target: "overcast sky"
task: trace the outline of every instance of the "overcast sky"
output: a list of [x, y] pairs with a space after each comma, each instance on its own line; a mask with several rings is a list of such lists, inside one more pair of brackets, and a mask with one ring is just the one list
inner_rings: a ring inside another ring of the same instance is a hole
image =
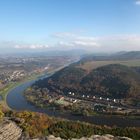
[[0, 47], [2, 51], [11, 51], [36, 50], [59, 49], [83, 49], [92, 50], [95, 52], [101, 52], [131, 50], [140, 50], [140, 0], [0, 0]]

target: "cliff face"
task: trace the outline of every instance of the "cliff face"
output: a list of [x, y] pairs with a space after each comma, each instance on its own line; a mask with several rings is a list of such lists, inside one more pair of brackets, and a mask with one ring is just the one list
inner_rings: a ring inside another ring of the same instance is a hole
[[2, 121], [0, 124], [0, 140], [17, 140], [21, 137], [22, 131], [14, 122], [9, 120], [4, 120], [6, 121]]

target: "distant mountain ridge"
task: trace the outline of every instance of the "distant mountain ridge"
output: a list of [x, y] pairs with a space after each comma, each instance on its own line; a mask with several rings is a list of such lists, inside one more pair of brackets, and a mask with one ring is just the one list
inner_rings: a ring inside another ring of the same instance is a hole
[[92, 55], [84, 56], [81, 61], [89, 61], [93, 60], [97, 61], [108, 60], [127, 60], [140, 59], [140, 51], [133, 51], [129, 52], [120, 52], [113, 54], [109, 55], [105, 55], [97, 56], [90, 54]]

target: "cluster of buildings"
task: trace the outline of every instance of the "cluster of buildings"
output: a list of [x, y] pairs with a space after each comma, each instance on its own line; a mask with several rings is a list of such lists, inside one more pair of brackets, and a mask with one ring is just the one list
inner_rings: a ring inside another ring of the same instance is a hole
[[114, 114], [124, 114], [122, 115], [129, 114], [140, 114], [137, 109], [133, 109], [127, 108], [122, 105], [121, 106], [121, 101], [118, 100], [120, 99], [114, 99], [108, 98], [98, 97], [94, 95], [93, 96], [84, 94], [80, 95], [75, 94], [77, 93], [71, 92], [67, 92], [67, 94], [56, 94], [58, 93], [51, 94], [47, 88], [43, 88], [40, 92], [40, 94], [34, 94], [37, 95], [42, 103], [46, 105], [49, 104], [67, 106], [76, 104], [76, 105], [79, 109], [79, 110], [84, 108], [86, 109], [90, 109], [90, 111], [93, 111], [101, 113]]
[[5, 73], [0, 74], [0, 84], [3, 85], [1, 84], [6, 84], [12, 81], [17, 81], [23, 78], [26, 74], [23, 70], [17, 70], [11, 73], [9, 73], [3, 72]]
[[44, 99], [46, 103], [53, 103], [65, 106], [69, 105], [73, 105], [72, 104], [80, 101], [80, 100], [72, 98], [71, 98], [64, 96], [58, 95], [60, 96], [54, 96], [56, 97], [49, 95], [48, 94], [47, 99]]
[[80, 97], [80, 98], [94, 100], [98, 100], [102, 101], [100, 100], [104, 101], [117, 103], [121, 101], [118, 99], [104, 98], [100, 96], [100, 97], [93, 95], [94, 96], [88, 95], [84, 95], [86, 94], [81, 95], [77, 95], [73, 92], [68, 92], [68, 95], [71, 96], [75, 96], [75, 95]]

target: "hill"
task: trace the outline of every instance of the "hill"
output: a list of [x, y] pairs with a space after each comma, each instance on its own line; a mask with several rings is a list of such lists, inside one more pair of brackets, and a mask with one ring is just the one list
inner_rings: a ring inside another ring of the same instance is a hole
[[105, 66], [104, 66], [91, 71], [88, 75], [83, 78], [80, 84], [81, 84], [81, 87], [83, 87], [82, 91], [87, 92], [88, 90], [88, 94], [96, 94], [102, 96], [114, 98], [132, 98], [136, 97], [139, 93], [140, 85], [139, 87], [140, 81], [140, 75], [135, 71], [133, 69], [126, 66], [121, 65], [117, 64], [113, 64]]
[[80, 96], [84, 94], [88, 95], [89, 96], [94, 96], [92, 95], [107, 97], [111, 98], [126, 99], [136, 99], [134, 98], [140, 99], [140, 93], [139, 95], [140, 87], [140, 75], [138, 72], [131, 68], [123, 65], [117, 64], [110, 64], [112, 65], [108, 65], [101, 67], [100, 67], [89, 72], [86, 71], [80, 68], [77, 68], [76, 65], [72, 65], [61, 70], [57, 72], [52, 76], [46, 79], [36, 82], [34, 86], [38, 88], [43, 88], [47, 87], [48, 88], [50, 92], [57, 93], [62, 92], [60, 93], [65, 94], [70, 91], [75, 93], [76, 96]]
[[113, 55], [99, 56], [95, 56], [89, 55], [91, 56], [84, 57], [78, 62], [72, 64], [60, 70], [50, 77], [36, 82], [33, 86], [34, 90], [39, 89], [47, 88], [47, 93], [51, 93], [53, 95], [55, 94], [68, 95], [69, 91], [75, 93], [75, 97], [81, 98], [84, 94], [84, 97], [88, 97], [93, 98], [93, 96], [106, 98], [116, 99], [120, 99], [126, 102], [124, 103], [135, 106], [139, 106], [140, 98], [140, 58], [140, 52], [121, 52]]
[[63, 89], [63, 87], [69, 88], [77, 90], [76, 87], [77, 89], [76, 85], [79, 84], [82, 79], [86, 74], [86, 71], [80, 68], [78, 68], [74, 66], [68, 66], [57, 72], [49, 78], [46, 78], [42, 80], [37, 81], [35, 84], [35, 86], [39, 87], [40, 88], [45, 88], [47, 86], [51, 87], [49, 88]]

